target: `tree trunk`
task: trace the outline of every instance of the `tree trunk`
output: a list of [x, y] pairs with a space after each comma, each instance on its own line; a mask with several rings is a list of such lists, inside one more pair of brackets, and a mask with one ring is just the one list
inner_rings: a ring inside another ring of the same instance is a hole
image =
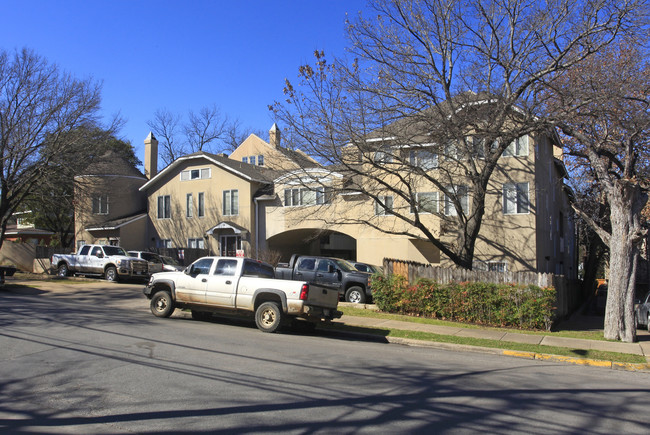
[[610, 218], [612, 229], [609, 246], [610, 250], [610, 268], [606, 309], [604, 325], [604, 338], [612, 340], [620, 340], [626, 342], [634, 342], [636, 338], [636, 326], [634, 316], [634, 303], [637, 261], [639, 256], [638, 244], [640, 240], [641, 229], [639, 219], [639, 207], [643, 207], [646, 199], [638, 185], [627, 180], [617, 180], [608, 196], [610, 207]]

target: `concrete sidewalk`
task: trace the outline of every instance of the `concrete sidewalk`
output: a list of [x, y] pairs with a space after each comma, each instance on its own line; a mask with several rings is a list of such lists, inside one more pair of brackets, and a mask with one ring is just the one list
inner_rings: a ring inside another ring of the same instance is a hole
[[[444, 335], [485, 339], [507, 342], [521, 343], [545, 346], [554, 346], [580, 350], [596, 350], [637, 355], [646, 357], [647, 364], [631, 365], [640, 367], [622, 367], [626, 368], [646, 370], [650, 369], [650, 335], [644, 331], [639, 332], [640, 341], [635, 343], [628, 343], [559, 337], [548, 335], [534, 335], [487, 328], [470, 329], [466, 328], [425, 324], [403, 321], [346, 315], [332, 323], [371, 328], [413, 331]], [[497, 349], [497, 353], [511, 354], [515, 353], [519, 356], [542, 359], [542, 355], [534, 355], [528, 352], [510, 352]], [[575, 358], [557, 357], [564, 361], [568, 359], [574, 363], [592, 365], [603, 365], [586, 359], [576, 361]], [[367, 305], [366, 309], [373, 309], [373, 306]], [[390, 340], [396, 342], [401, 342], [404, 340]], [[404, 344], [418, 344], [412, 339], [413, 343]], [[451, 347], [446, 343], [444, 347]], [[493, 348], [491, 353], [495, 353]], [[462, 346], [466, 348], [471, 346]]]

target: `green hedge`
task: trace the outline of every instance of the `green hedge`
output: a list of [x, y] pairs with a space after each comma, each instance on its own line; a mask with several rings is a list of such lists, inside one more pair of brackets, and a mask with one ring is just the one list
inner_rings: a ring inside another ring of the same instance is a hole
[[556, 297], [555, 289], [550, 287], [541, 288], [533, 285], [499, 284], [472, 282], [441, 284], [423, 278], [413, 285], [409, 285], [405, 277], [393, 275], [387, 278], [382, 275], [376, 275], [372, 277], [373, 299], [379, 309], [386, 312], [428, 317], [493, 326], [505, 326], [526, 329], [541, 329], [550, 330], [553, 316]]

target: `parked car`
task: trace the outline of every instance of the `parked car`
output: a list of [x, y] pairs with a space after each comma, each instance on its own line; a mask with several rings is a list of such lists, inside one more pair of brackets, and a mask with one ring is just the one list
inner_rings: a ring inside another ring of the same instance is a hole
[[289, 263], [281, 263], [276, 266], [275, 271], [276, 278], [294, 280], [305, 281], [337, 289], [344, 301], [354, 303], [365, 303], [371, 301], [372, 295], [369, 280], [370, 274], [356, 270], [348, 261], [336, 258], [315, 256], [301, 256], [294, 254], [291, 258]]
[[147, 261], [134, 258], [128, 255], [124, 249], [118, 246], [106, 245], [83, 245], [77, 254], [56, 254], [52, 255], [51, 260], [52, 267], [57, 270], [58, 276], [65, 277], [71, 274], [90, 275], [95, 275], [104, 276], [107, 281], [116, 281], [123, 279], [145, 278], [149, 276], [148, 265]]
[[183, 271], [184, 267], [179, 264], [176, 260], [171, 257], [167, 256], [160, 256], [163, 263], [163, 270], [164, 272], [168, 272]]
[[159, 254], [154, 253], [145, 251], [128, 251], [129, 256], [145, 260], [148, 262], [149, 270], [149, 274], [151, 274], [163, 271], [163, 262]]
[[366, 263], [358, 262], [351, 262], [352, 264], [358, 271], [365, 272], [373, 274], [378, 273], [383, 273], [383, 271], [382, 267]]
[[635, 315], [636, 321], [638, 326], [645, 326], [650, 332], [650, 291], [643, 301], [639, 301], [640, 303], [635, 306]]
[[203, 257], [193, 263], [182, 272], [174, 272], [153, 274], [143, 292], [150, 300], [150, 310], [156, 317], [169, 317], [176, 308], [191, 310], [192, 317], [198, 320], [207, 319], [214, 314], [237, 315], [253, 315], [259, 329], [265, 332], [275, 332], [285, 323], [300, 322], [304, 326], [312, 327], [321, 322], [328, 322], [343, 315], [338, 309], [338, 293], [336, 289], [329, 289], [312, 283], [275, 279], [273, 267], [267, 263], [247, 258], [221, 257]]

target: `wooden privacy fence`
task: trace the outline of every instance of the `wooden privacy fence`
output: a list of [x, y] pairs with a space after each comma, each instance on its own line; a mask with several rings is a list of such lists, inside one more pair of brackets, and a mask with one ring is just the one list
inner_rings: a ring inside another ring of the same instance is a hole
[[415, 262], [392, 259], [384, 259], [383, 264], [385, 273], [404, 276], [408, 279], [409, 284], [414, 284], [419, 278], [426, 278], [444, 284], [451, 282], [485, 282], [499, 284], [509, 283], [525, 285], [534, 285], [540, 287], [553, 287], [556, 291], [556, 318], [560, 319], [569, 315], [580, 303], [580, 288], [577, 281], [567, 280], [564, 276], [547, 273], [529, 272], [495, 272], [477, 271], [455, 268], [444, 268]]

